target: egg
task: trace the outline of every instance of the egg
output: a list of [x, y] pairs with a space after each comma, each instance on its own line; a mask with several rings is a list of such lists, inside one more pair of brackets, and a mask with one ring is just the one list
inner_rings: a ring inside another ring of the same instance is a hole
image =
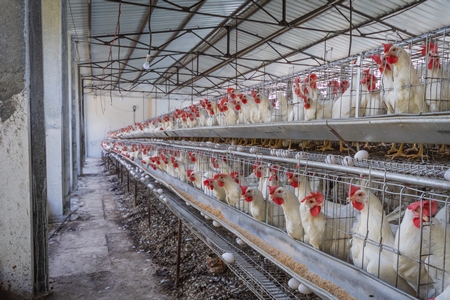
[[292, 289], [298, 289], [298, 288], [300, 284], [300, 282], [294, 278], [291, 278], [288, 282], [288, 286]]
[[201, 217], [202, 216], [204, 216], [206, 215], [202, 212], [200, 212]]
[[305, 159], [306, 157], [306, 153], [304, 152], [298, 152], [297, 154], [296, 152], [295, 159]]
[[445, 179], [450, 181], [450, 169], [448, 170], [444, 173], [444, 177]]
[[240, 245], [244, 245], [245, 243], [242, 239], [238, 238], [236, 238], [236, 243]]
[[368, 159], [369, 157], [369, 153], [365, 150], [361, 150], [357, 152], [356, 152], [354, 156], [354, 157], [357, 161], [361, 161], [365, 159]]
[[[212, 218], [207, 215], [204, 215], [204, 217], [206, 220], [210, 220]], [[218, 227], [218, 226], [217, 225], [217, 227]]]
[[271, 149], [270, 151], [270, 155], [275, 156], [276, 154], [276, 149]]
[[240, 152], [244, 151], [244, 147], [240, 146], [239, 145], [236, 149], [236, 151]]
[[221, 223], [216, 222], [218, 221], [213, 221], [212, 225], [213, 223], [213, 226], [218, 227], [222, 226], [219, 224]]
[[336, 164], [336, 160], [334, 155], [330, 154], [325, 158], [325, 162], [329, 164]]
[[223, 260], [227, 263], [233, 263], [235, 260], [234, 255], [231, 253], [223, 253], [222, 256]]
[[162, 194], [163, 192], [163, 190], [162, 189], [158, 189], [157, 192], [157, 193]]
[[190, 206], [190, 203], [186, 201], [186, 206]]
[[299, 292], [306, 295], [309, 294], [313, 293], [312, 292], [308, 287], [303, 284], [299, 284], [298, 289]]
[[148, 187], [153, 190], [154, 186], [152, 184], [148, 184]]
[[228, 149], [228, 151], [235, 151], [236, 147], [232, 146], [229, 146]]
[[342, 165], [347, 166], [352, 166], [354, 165], [353, 160], [351, 156], [345, 156], [342, 161]]

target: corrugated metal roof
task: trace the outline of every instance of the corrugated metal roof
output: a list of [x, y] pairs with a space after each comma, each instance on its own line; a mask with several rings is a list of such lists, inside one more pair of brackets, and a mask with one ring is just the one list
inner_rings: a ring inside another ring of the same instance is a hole
[[[283, 12], [282, 0], [203, 0], [178, 0], [164, 1], [151, 0], [154, 6], [151, 16], [152, 46], [152, 60], [150, 70], [143, 70], [142, 65], [148, 50], [150, 37], [148, 27], [149, 0], [114, 1], [86, 0], [68, 0], [68, 33], [76, 41], [77, 53], [81, 68], [81, 75], [90, 80], [95, 89], [129, 89], [133, 91], [158, 91], [159, 98], [163, 91], [177, 93], [217, 95], [224, 92], [226, 87], [236, 83], [242, 88], [323, 65], [330, 61], [339, 60], [352, 55], [379, 48], [383, 41], [397, 42], [441, 28], [450, 27], [450, 1], [399, 0], [377, 1], [373, 0], [343, 1], [303, 1], [287, 0], [284, 10], [286, 24], [282, 24]], [[350, 46], [350, 6], [352, 6], [352, 34]], [[319, 9], [323, 9], [310, 18], [308, 17]], [[299, 24], [292, 24], [295, 19]]]

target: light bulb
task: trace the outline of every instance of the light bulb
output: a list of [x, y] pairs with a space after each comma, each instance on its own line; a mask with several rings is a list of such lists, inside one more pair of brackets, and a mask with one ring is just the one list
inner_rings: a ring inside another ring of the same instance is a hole
[[147, 54], [146, 59], [143, 65], [143, 68], [147, 70], [150, 68], [150, 61], [151, 57], [150, 54]]

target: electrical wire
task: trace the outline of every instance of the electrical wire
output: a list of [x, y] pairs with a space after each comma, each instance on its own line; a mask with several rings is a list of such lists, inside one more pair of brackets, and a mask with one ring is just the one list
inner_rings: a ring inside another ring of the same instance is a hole
[[151, 21], [151, 17], [152, 13], [151, 6], [151, 1], [153, 0], [149, 0], [149, 15], [148, 22], [149, 38], [149, 44], [148, 53], [150, 56], [151, 52], [152, 42], [152, 38]]

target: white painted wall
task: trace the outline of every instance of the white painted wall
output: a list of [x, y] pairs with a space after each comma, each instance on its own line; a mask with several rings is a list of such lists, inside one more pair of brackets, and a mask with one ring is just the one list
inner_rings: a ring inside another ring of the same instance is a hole
[[[100, 143], [106, 136], [107, 132], [125, 127], [135, 122], [141, 122], [151, 117], [152, 101], [148, 96], [142, 97], [142, 95], [130, 96], [124, 96], [122, 101], [119, 95], [112, 95], [112, 102], [109, 93], [95, 96], [91, 94], [85, 94], [86, 120], [87, 157], [101, 157]], [[136, 105], [136, 112], [133, 114], [133, 106]]]

